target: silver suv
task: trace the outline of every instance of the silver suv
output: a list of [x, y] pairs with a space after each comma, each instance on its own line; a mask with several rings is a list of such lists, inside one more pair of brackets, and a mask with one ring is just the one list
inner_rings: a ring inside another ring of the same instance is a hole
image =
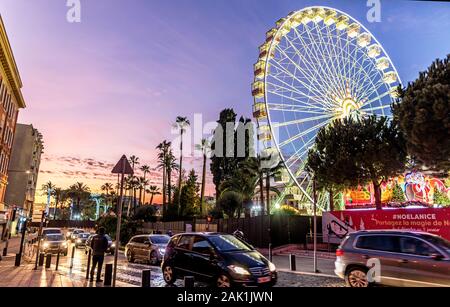
[[423, 286], [427, 287], [444, 286], [450, 287], [450, 242], [438, 236], [422, 232], [385, 230], [387, 231], [361, 231], [349, 234], [344, 240], [336, 252], [335, 273], [344, 280], [349, 287], [367, 287], [376, 283], [391, 286]]

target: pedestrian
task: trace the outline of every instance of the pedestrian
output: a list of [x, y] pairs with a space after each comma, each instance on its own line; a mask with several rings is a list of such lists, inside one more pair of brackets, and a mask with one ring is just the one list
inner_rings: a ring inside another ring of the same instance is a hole
[[101, 226], [98, 230], [98, 234], [94, 236], [91, 242], [90, 246], [92, 250], [92, 261], [91, 276], [90, 281], [93, 281], [95, 269], [97, 265], [97, 277], [96, 282], [102, 282], [101, 277], [102, 266], [104, 261], [104, 255], [108, 248], [108, 240], [105, 235], [105, 228]]
[[168, 236], [172, 237], [173, 236], [173, 232], [170, 230], [168, 230], [167, 233]]

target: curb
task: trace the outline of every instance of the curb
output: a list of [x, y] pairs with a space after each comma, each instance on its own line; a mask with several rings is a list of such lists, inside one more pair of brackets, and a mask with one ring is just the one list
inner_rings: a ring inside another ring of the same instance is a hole
[[322, 277], [331, 278], [340, 279], [338, 276], [334, 275], [325, 274], [321, 273], [303, 272], [299, 271], [293, 271], [285, 269], [278, 269], [278, 272], [288, 273], [296, 275], [305, 275], [309, 276]]

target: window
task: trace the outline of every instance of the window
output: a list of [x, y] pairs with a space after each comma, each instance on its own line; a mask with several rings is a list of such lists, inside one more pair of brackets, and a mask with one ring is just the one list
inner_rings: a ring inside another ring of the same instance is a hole
[[407, 254], [417, 255], [422, 256], [430, 256], [437, 253], [437, 251], [424, 241], [415, 238], [409, 237], [401, 237], [400, 240], [401, 252]]
[[220, 251], [250, 251], [253, 249], [252, 248], [232, 235], [216, 235], [218, 236], [214, 236], [210, 237], [210, 240], [215, 247]]
[[204, 238], [199, 236], [197, 236], [194, 238], [194, 242], [192, 247], [192, 251], [202, 254], [207, 255], [209, 255], [211, 251], [211, 247], [212, 248], [208, 241]]
[[160, 235], [162, 236], [151, 236], [150, 239], [153, 244], [167, 244], [169, 242], [170, 238], [171, 237], [164, 235]]
[[393, 252], [399, 252], [399, 239], [397, 236], [381, 235], [371, 235], [369, 236], [360, 236], [357, 241], [356, 247], [362, 249], [373, 250]]
[[192, 236], [182, 236], [178, 242], [177, 247], [178, 248], [188, 250], [192, 249], [191, 248], [191, 246]]

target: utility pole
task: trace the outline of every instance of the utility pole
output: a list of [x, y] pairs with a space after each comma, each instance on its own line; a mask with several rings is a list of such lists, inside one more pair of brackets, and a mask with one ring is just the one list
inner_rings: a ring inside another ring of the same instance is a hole
[[314, 214], [313, 221], [313, 231], [314, 241], [313, 245], [314, 253], [313, 251], [314, 263], [314, 273], [319, 273], [319, 271], [317, 265], [317, 199], [316, 184], [316, 180], [314, 175], [313, 180], [313, 210]]

